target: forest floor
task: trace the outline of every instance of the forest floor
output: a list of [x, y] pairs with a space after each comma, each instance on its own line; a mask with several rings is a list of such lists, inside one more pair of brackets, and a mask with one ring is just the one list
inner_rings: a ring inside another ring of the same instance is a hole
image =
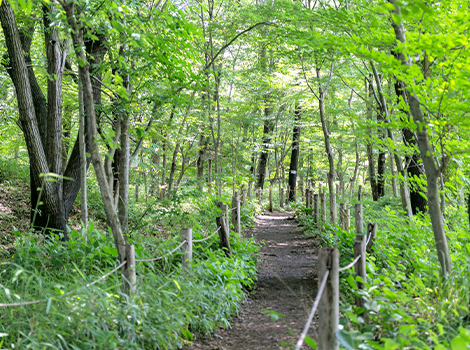
[[[293, 213], [275, 212], [257, 216], [254, 227], [248, 230], [245, 234], [249, 236], [253, 235], [258, 242], [262, 244], [258, 266], [258, 280], [252, 294], [249, 295], [238, 316], [231, 321], [232, 327], [228, 329], [219, 329], [211, 336], [200, 336], [194, 340], [193, 345], [183, 349], [192, 350], [263, 350], [292, 349], [297, 341], [306, 321], [314, 299], [316, 295], [318, 282], [316, 270], [317, 253], [319, 249], [319, 243], [318, 239], [304, 235], [293, 217]], [[311, 338], [316, 339], [317, 319], [314, 320], [308, 334]], [[284, 315], [276, 320], [272, 319], [271, 315], [266, 309]], [[311, 348], [304, 344], [304, 348]]]

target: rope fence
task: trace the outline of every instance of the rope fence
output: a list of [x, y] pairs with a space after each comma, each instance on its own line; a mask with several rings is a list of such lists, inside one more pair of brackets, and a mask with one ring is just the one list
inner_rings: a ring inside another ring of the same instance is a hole
[[218, 227], [216, 231], [214, 232], [209, 236], [202, 239], [196, 240], [191, 241], [194, 243], [196, 243], [203, 242], [211, 238], [220, 231], [221, 227]]
[[170, 255], [176, 251], [184, 245], [187, 241], [185, 240], [175, 248], [169, 252], [161, 256], [155, 258], [147, 259], [137, 259], [134, 261], [139, 262], [150, 262], [157, 261], [162, 259], [166, 256]]
[[306, 323], [299, 339], [296, 345], [296, 350], [300, 350], [306, 337], [315, 313], [321, 298], [324, 289], [326, 284], [327, 279], [329, 275], [329, 269], [325, 274], [321, 282], [321, 284], [313, 305], [308, 317], [308, 319]]
[[[105, 279], [122, 267], [128, 262], [126, 261], [125, 261], [116, 267], [111, 271], [100, 277], [94, 281], [87, 284], [81, 287], [74, 291], [70, 291], [61, 295], [57, 296], [57, 298], [62, 298], [66, 296], [68, 296], [78, 291], [89, 287], [96, 284], [101, 281]], [[7, 304], [0, 304], [0, 307], [13, 307], [29, 305], [37, 304], [42, 303], [49, 301], [52, 297], [51, 298], [43, 299], [35, 301], [22, 302]]]
[[341, 272], [347, 270], [355, 265], [359, 259], [363, 256], [361, 255], [357, 257], [351, 262], [351, 263], [346, 266], [339, 269], [338, 271]]
[[[376, 223], [370, 222], [367, 226], [367, 232], [363, 235], [363, 221], [362, 204], [358, 202], [355, 206], [355, 217], [356, 239], [353, 247], [354, 257], [353, 261], [344, 267], [339, 268], [339, 253], [338, 249], [330, 248], [321, 249], [318, 258], [318, 274], [320, 283], [316, 297], [303, 330], [296, 344], [295, 350], [301, 350], [317, 308], [319, 313], [318, 338], [318, 349], [323, 350], [335, 350], [339, 349], [339, 343], [336, 337], [336, 332], [338, 331], [339, 315], [339, 272], [345, 271], [355, 266], [356, 276], [361, 278], [364, 283], [367, 279], [366, 268], [366, 254], [371, 251], [372, 246], [376, 236], [377, 227]], [[318, 194], [313, 195], [312, 191], [306, 191], [306, 198], [310, 205], [314, 205], [314, 220], [316, 224], [319, 217], [318, 208]], [[343, 203], [340, 206], [340, 212], [343, 229], [347, 228], [349, 231], [349, 212]], [[359, 294], [355, 294], [355, 305], [365, 311], [360, 314], [364, 319], [366, 325], [368, 321], [368, 315], [365, 310], [364, 305], [364, 299]], [[362, 282], [357, 281], [357, 289], [361, 290], [365, 288]]]
[[[124, 261], [107, 273], [93, 281], [75, 290], [70, 291], [54, 298], [63, 298], [84, 289], [96, 284], [105, 279], [118, 270], [122, 268], [123, 286], [123, 292], [127, 294], [131, 294], [135, 292], [136, 284], [136, 273], [135, 266], [137, 262], [150, 262], [162, 260], [165, 257], [171, 255], [182, 247], [182, 263], [183, 269], [188, 270], [191, 268], [192, 258], [192, 244], [206, 241], [219, 234], [221, 250], [224, 250], [227, 256], [232, 256], [229, 238], [230, 233], [229, 218], [229, 212], [232, 212], [232, 225], [239, 234], [241, 233], [240, 214], [241, 210], [240, 197], [236, 191], [232, 201], [232, 208], [228, 211], [228, 206], [218, 201], [217, 206], [221, 209], [221, 213], [216, 219], [217, 229], [210, 235], [201, 239], [195, 240], [192, 239], [192, 228], [186, 228], [181, 230], [182, 242], [170, 251], [158, 257], [147, 259], [135, 259], [135, 250], [134, 245], [126, 245]], [[13, 303], [0, 303], [0, 308], [25, 306], [49, 302], [53, 297], [48, 298], [39, 300]]]

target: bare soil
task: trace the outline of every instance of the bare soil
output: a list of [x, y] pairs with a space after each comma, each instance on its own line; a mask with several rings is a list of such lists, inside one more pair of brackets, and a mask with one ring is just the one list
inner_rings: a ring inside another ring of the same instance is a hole
[[[309, 311], [316, 295], [318, 282], [316, 269], [317, 255], [319, 248], [319, 241], [313, 237], [309, 237], [301, 233], [292, 213], [273, 212], [258, 216], [254, 227], [248, 230], [247, 235], [252, 235], [263, 245], [260, 252], [261, 256], [258, 265], [258, 281], [253, 293], [249, 295], [238, 317], [234, 318], [230, 329], [219, 329], [211, 336], [198, 336], [190, 347], [184, 349], [189, 350], [265, 350], [292, 349], [297, 341], [307, 319]], [[317, 323], [315, 318], [308, 334], [311, 338], [316, 339]], [[265, 310], [272, 310], [285, 316], [273, 321], [270, 314]], [[311, 348], [304, 344], [303, 349]]]

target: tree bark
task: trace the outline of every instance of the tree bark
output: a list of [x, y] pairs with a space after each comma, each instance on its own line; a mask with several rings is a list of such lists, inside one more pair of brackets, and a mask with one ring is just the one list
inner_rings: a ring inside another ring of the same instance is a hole
[[124, 261], [126, 256], [125, 249], [126, 241], [122, 233], [121, 226], [113, 201], [112, 195], [107, 182], [103, 165], [96, 140], [97, 132], [96, 118], [92, 86], [88, 64], [85, 53], [82, 48], [84, 46], [83, 39], [83, 34], [76, 21], [74, 6], [74, 1], [63, 5], [66, 15], [68, 23], [72, 29], [71, 33], [74, 49], [77, 59], [82, 64], [78, 64], [80, 79], [83, 84], [84, 103], [86, 116], [88, 124], [88, 131], [89, 137], [92, 141], [91, 156], [102, 198], [108, 222], [110, 225], [120, 261]]
[[19, 113], [19, 120], [24, 134], [30, 160], [30, 171], [32, 180], [32, 185], [41, 185], [42, 189], [40, 194], [43, 205], [41, 209], [41, 218], [47, 218], [47, 225], [42, 227], [63, 231], [66, 237], [65, 220], [59, 199], [58, 186], [54, 183], [45, 179], [41, 174], [45, 175], [49, 173], [49, 167], [44, 149], [44, 144], [42, 140], [34, 106], [32, 91], [30, 83], [30, 76], [27, 68], [19, 33], [13, 11], [8, 1], [6, 0], [0, 4], [0, 21], [2, 26], [11, 66], [11, 70], [10, 75], [15, 86], [17, 97]]
[[[422, 191], [419, 186], [412, 179], [416, 177], [421, 178], [426, 175], [417, 149], [417, 141], [414, 132], [406, 126], [402, 128], [403, 140], [406, 146], [413, 150], [413, 154], [405, 156], [405, 160], [407, 176], [411, 181], [409, 181], [410, 189], [410, 198], [411, 208], [414, 215], [420, 212], [425, 213], [427, 210], [427, 201], [423, 195]], [[408, 100], [405, 87], [403, 83], [397, 80], [395, 80], [394, 86], [398, 105], [403, 104], [407, 104]], [[403, 108], [399, 108], [402, 115], [402, 121], [409, 123], [411, 117], [408, 112]], [[393, 53], [397, 59], [398, 59], [398, 54]]]
[[81, 215], [82, 229], [86, 230], [88, 226], [88, 217], [87, 194], [87, 166], [86, 147], [85, 136], [86, 138], [85, 129], [86, 128], [85, 121], [84, 109], [83, 92], [82, 85], [79, 81], [79, 138], [78, 136], [80, 151], [80, 185], [81, 189], [80, 193], [81, 211]]
[[265, 189], [264, 188], [266, 173], [266, 169], [270, 146], [272, 133], [274, 129], [274, 124], [272, 121], [272, 116], [271, 114], [272, 110], [270, 107], [266, 106], [264, 110], [264, 115], [265, 117], [263, 129], [263, 139], [262, 150], [260, 154], [257, 170], [258, 176], [256, 184], [257, 188]]
[[[327, 175], [328, 180], [330, 208], [330, 213], [331, 223], [335, 224], [337, 220], [336, 200], [335, 187], [334, 185], [335, 173], [334, 157], [332, 148], [330, 142], [330, 136], [329, 131], [327, 127], [324, 108], [324, 100], [326, 92], [321, 85], [319, 85], [318, 96], [319, 105], [319, 109], [321, 121], [325, 144], [325, 151], [327, 155], [329, 164], [329, 171]], [[320, 68], [317, 67], [316, 70], [317, 78], [319, 82], [321, 81]], [[332, 74], [332, 70], [330, 73]]]
[[[433, 150], [431, 146], [427, 129], [427, 123], [423, 115], [420, 104], [419, 98], [407, 89], [408, 103], [413, 120], [416, 125], [417, 142], [425, 170], [427, 181], [427, 194], [429, 210], [438, 258], [441, 266], [441, 274], [443, 277], [452, 272], [452, 263], [445, 233], [443, 218], [439, 205], [439, 188], [438, 184], [439, 174], [439, 170], [434, 161]], [[403, 23], [398, 24], [393, 21], [391, 22], [395, 33], [396, 40], [403, 44], [407, 43]], [[413, 64], [408, 55], [406, 58], [403, 53], [399, 53], [398, 57], [402, 64], [409, 67]], [[396, 7], [391, 12], [401, 18], [401, 11], [395, 0], [387, 0]]]
[[300, 132], [301, 110], [301, 106], [297, 105], [294, 112], [295, 118], [293, 130], [293, 135], [291, 157], [289, 171], [289, 177], [288, 182], [290, 190], [288, 194], [287, 193], [289, 203], [296, 200], [295, 196], [296, 190], [297, 170], [298, 172], [299, 154], [300, 150], [299, 146], [300, 136]]
[[[366, 148], [367, 150], [368, 164], [369, 178], [373, 200], [376, 201], [378, 200], [378, 192], [376, 176], [375, 167], [375, 162], [373, 154], [372, 139], [368, 139]], [[367, 116], [368, 122], [372, 124], [373, 120], [372, 102], [373, 94], [372, 80], [372, 76], [370, 74], [369, 80], [365, 79], [366, 88], [366, 92], [368, 92], [367, 109]], [[369, 127], [368, 130], [369, 137], [372, 137], [372, 127]]]
[[[412, 216], [412, 212], [410, 203], [409, 190], [407, 186], [407, 179], [406, 172], [403, 168], [397, 149], [393, 150], [395, 162], [397, 167], [397, 172], [401, 174], [404, 180], [405, 181], [400, 181], [400, 191], [402, 202], [402, 206], [408, 217], [411, 218]], [[378, 93], [378, 98], [380, 99], [381, 107], [385, 117], [385, 122], [389, 123], [390, 114], [388, 108], [387, 102], [383, 93], [382, 84], [377, 71], [372, 60], [370, 63], [374, 78], [376, 82]], [[388, 127], [387, 130], [388, 137], [393, 144], [395, 144], [395, 138], [393, 133], [390, 127]]]

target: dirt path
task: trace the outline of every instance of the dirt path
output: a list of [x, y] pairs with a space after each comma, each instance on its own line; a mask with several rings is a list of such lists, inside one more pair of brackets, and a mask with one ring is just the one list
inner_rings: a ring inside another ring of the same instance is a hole
[[[265, 350], [292, 349], [307, 319], [309, 310], [316, 295], [317, 287], [316, 264], [318, 245], [315, 239], [301, 234], [296, 222], [292, 218], [293, 214], [276, 212], [258, 216], [254, 227], [246, 233], [254, 235], [258, 242], [263, 244], [260, 252], [261, 256], [258, 266], [258, 281], [254, 294], [249, 295], [248, 299], [238, 317], [232, 320], [232, 329], [220, 329], [214, 334], [212, 339], [197, 339], [189, 350]], [[274, 321], [263, 309], [272, 310], [286, 316]], [[316, 320], [314, 320], [308, 335], [315, 339]], [[304, 349], [308, 348], [305, 344]]]

